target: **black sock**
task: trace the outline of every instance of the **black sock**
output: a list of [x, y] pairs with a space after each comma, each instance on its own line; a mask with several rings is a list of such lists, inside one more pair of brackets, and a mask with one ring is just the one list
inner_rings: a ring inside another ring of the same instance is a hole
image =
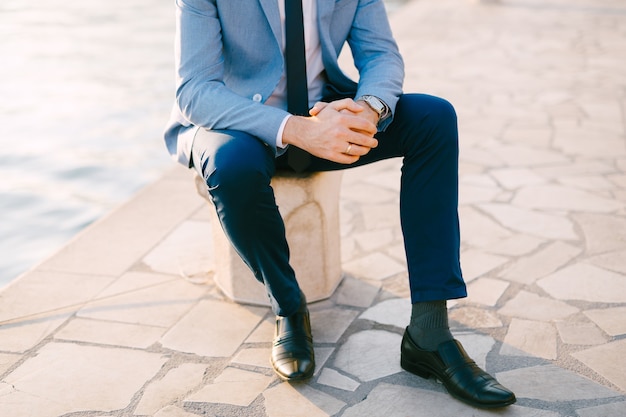
[[412, 305], [412, 311], [411, 318], [408, 330], [410, 336], [423, 350], [436, 351], [439, 344], [454, 339], [449, 329], [446, 300], [441, 301], [437, 301], [419, 302]]

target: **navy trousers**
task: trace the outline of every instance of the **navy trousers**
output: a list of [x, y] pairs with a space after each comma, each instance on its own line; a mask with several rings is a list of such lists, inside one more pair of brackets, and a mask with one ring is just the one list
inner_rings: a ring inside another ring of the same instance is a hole
[[[400, 215], [406, 253], [412, 302], [442, 300], [466, 297], [466, 289], [459, 262], [460, 241], [458, 211], [458, 135], [456, 114], [451, 104], [441, 98], [420, 94], [406, 94], [401, 96], [396, 108], [393, 121], [385, 131], [377, 134], [378, 146], [350, 166], [313, 157], [308, 170], [321, 171], [345, 169], [395, 157], [403, 158], [401, 178]], [[205, 180], [223, 229], [238, 253], [253, 272], [256, 278], [265, 285], [274, 313], [284, 316], [294, 313], [300, 304], [300, 290], [294, 272], [289, 263], [289, 249], [285, 236], [285, 227], [277, 207], [270, 181], [277, 169], [289, 169], [284, 156], [276, 158], [270, 148], [257, 138], [241, 131], [200, 129], [196, 135], [192, 149], [193, 164]]]

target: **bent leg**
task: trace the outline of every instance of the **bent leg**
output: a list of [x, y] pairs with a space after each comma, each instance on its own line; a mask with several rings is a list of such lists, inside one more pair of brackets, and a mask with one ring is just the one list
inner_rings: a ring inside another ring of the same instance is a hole
[[[400, 200], [401, 223], [406, 251], [412, 303], [466, 297], [466, 288], [462, 277], [459, 260], [460, 242], [458, 215], [458, 135], [456, 114], [451, 104], [444, 99], [424, 94], [406, 94], [401, 96], [396, 108], [393, 121], [385, 131], [377, 134], [378, 146], [362, 157], [355, 164], [345, 165], [313, 157], [309, 169], [322, 171], [351, 168], [394, 157], [403, 157]], [[279, 164], [286, 164], [279, 159]]]
[[402, 170], [400, 202], [401, 221], [407, 257], [412, 303], [466, 297], [466, 289], [460, 266], [460, 238], [458, 214], [458, 134], [456, 113], [450, 103], [440, 98], [422, 95], [404, 95], [398, 105], [394, 121], [383, 136], [400, 139], [404, 157]]
[[289, 264], [289, 250], [285, 235], [285, 226], [278, 209], [270, 182], [275, 170], [275, 159], [270, 149], [255, 137], [239, 131], [212, 131], [200, 129], [196, 135], [192, 149], [193, 165], [204, 179], [222, 227], [235, 249], [254, 274], [257, 279], [265, 285], [273, 310], [277, 315], [286, 316], [295, 312], [300, 307], [300, 290], [293, 270]]

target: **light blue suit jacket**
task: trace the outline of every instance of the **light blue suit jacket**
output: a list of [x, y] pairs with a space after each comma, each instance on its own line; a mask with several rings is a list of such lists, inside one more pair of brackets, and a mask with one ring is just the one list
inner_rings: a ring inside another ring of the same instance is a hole
[[[282, 121], [288, 114], [285, 110], [263, 104], [275, 89], [284, 71], [284, 59], [281, 51], [282, 31], [278, 5], [278, 0], [177, 0], [177, 26], [175, 47], [176, 67], [176, 100], [165, 133], [165, 141], [171, 155], [181, 163], [189, 166], [192, 140], [189, 136], [197, 126], [209, 129], [228, 129], [244, 131], [261, 139], [276, 152], [276, 136]], [[392, 112], [402, 91], [404, 72], [403, 62], [391, 32], [382, 0], [318, 0], [318, 27], [327, 82], [327, 96], [348, 95], [360, 96], [366, 94], [377, 96], [389, 106]], [[343, 73], [338, 64], [338, 56], [347, 40], [359, 75], [358, 84]]]

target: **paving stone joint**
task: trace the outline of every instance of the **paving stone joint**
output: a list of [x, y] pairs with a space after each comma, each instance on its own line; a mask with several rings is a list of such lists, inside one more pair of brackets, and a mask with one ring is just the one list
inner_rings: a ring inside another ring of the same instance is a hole
[[[626, 415], [626, 143], [626, 7], [618, 0], [552, 0], [542, 3], [519, 0], [415, 0], [393, 8], [391, 23], [408, 67], [405, 89], [446, 97], [458, 109], [460, 133], [460, 215], [462, 234], [462, 265], [470, 297], [449, 302], [452, 331], [478, 363], [516, 393], [518, 403], [496, 414], [517, 417], [616, 417]], [[308, 417], [327, 416], [493, 416], [493, 412], [477, 410], [452, 399], [437, 381], [417, 378], [399, 368], [400, 338], [409, 318], [410, 305], [400, 225], [397, 214], [400, 161], [393, 160], [344, 172], [340, 196], [342, 282], [330, 298], [310, 304], [317, 365], [313, 379], [300, 385], [281, 382], [270, 369], [269, 358], [274, 320], [269, 308], [233, 303], [213, 283], [215, 259], [210, 236], [213, 225], [207, 204], [195, 192], [192, 173], [177, 166], [106, 217], [92, 225], [62, 249], [0, 291], [0, 415], [13, 417], [198, 416]], [[170, 32], [156, 45], [167, 52]], [[152, 5], [164, 19], [169, 6]], [[144, 34], [154, 33], [147, 22]]]

